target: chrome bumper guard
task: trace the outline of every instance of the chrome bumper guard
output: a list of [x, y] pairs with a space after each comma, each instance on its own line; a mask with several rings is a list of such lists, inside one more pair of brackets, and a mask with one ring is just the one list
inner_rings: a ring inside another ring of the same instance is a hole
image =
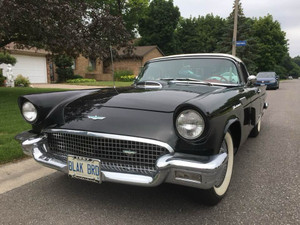
[[[102, 170], [101, 173], [102, 177], [102, 181], [104, 181], [128, 184], [151, 187], [160, 185], [162, 183], [166, 182], [203, 189], [208, 189], [219, 183], [222, 178], [222, 174], [227, 162], [227, 154], [223, 153], [211, 156], [201, 156], [179, 153], [170, 153], [159, 158], [156, 163], [156, 167], [157, 171], [154, 176], [136, 175], [138, 174], [125, 173], [106, 171]], [[67, 163], [47, 152], [47, 136], [41, 136], [28, 132], [24, 132], [19, 134], [15, 137], [21, 144], [24, 153], [33, 157], [36, 161], [45, 166], [68, 174], [68, 170]]]

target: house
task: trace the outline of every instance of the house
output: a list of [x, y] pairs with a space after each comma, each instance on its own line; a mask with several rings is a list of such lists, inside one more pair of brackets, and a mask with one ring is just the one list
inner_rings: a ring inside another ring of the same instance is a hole
[[[118, 56], [115, 58], [113, 63], [114, 67], [114, 71], [127, 70], [132, 71], [134, 75], [138, 75], [142, 66], [143, 66], [145, 62], [153, 58], [160, 57], [164, 55], [162, 51], [156, 46], [135, 46], [129, 54], [125, 53], [125, 48], [121, 48], [118, 52]], [[100, 59], [94, 60], [88, 59], [82, 56], [80, 56], [75, 60], [74, 65], [74, 73], [82, 76], [86, 78], [92, 78], [98, 80], [112, 80], [112, 74], [111, 59], [109, 58], [103, 61], [99, 60]]]
[[[41, 49], [31, 48], [19, 49], [15, 48], [15, 44], [12, 43], [6, 46], [6, 50], [14, 57], [17, 59], [17, 63], [12, 68], [14, 77], [20, 74], [25, 77], [28, 77], [31, 83], [49, 83], [57, 81], [57, 75], [55, 72], [56, 67], [51, 57], [51, 53]], [[114, 71], [124, 70], [128, 70], [132, 71], [134, 75], [139, 75], [140, 69], [144, 64], [148, 60], [156, 57], [160, 57], [164, 55], [160, 49], [156, 46], [137, 46], [132, 49], [131, 54], [124, 54], [125, 47], [118, 51], [118, 56], [114, 61]], [[103, 61], [98, 59], [94, 60], [80, 56], [75, 59], [73, 67], [74, 73], [80, 75], [85, 78], [91, 78], [103, 81], [112, 80], [112, 74], [111, 59], [107, 59]], [[1, 63], [0, 70], [2, 67], [3, 75], [6, 76], [6, 71], [7, 65]]]
[[[7, 44], [6, 49], [12, 56], [16, 58], [17, 62], [12, 68], [12, 70], [14, 77], [20, 74], [25, 77], [28, 77], [31, 83], [49, 83], [51, 80], [51, 78], [54, 79], [54, 66], [49, 56], [49, 52], [42, 50], [34, 48], [26, 49], [28, 48], [22, 49], [16, 49], [14, 43], [12, 43], [8, 45]], [[0, 69], [2, 69], [3, 75], [6, 76], [7, 64], [1, 64]]]

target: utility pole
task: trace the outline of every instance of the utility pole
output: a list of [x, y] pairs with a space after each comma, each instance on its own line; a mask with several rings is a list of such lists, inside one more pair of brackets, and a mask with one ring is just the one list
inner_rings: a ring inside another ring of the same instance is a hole
[[235, 0], [235, 5], [234, 20], [234, 28], [233, 32], [232, 47], [232, 55], [235, 56], [236, 54], [236, 47], [237, 35], [237, 31], [238, 15], [238, 10], [239, 0]]

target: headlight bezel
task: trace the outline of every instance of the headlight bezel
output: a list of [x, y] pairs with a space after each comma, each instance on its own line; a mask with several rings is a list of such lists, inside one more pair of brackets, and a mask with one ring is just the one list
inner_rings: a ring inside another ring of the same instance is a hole
[[[31, 124], [35, 123], [38, 119], [38, 112], [37, 108], [32, 102], [28, 101], [24, 101], [22, 104], [21, 109], [21, 113], [26, 122], [27, 122]], [[27, 116], [24, 114], [26, 113], [24, 108], [26, 107], [26, 104], [29, 108], [33, 109], [31, 113], [35, 113], [35, 115], [33, 119], [31, 119]]]
[[[206, 132], [208, 128], [207, 120], [203, 113], [197, 108], [196, 108], [192, 106], [184, 106], [186, 107], [182, 107], [176, 110], [174, 114], [174, 126], [177, 136], [186, 141], [191, 142], [197, 141], [203, 138], [206, 134]], [[179, 117], [183, 112], [188, 111], [188, 110], [193, 111], [199, 115], [202, 120], [203, 124], [203, 128], [200, 134], [196, 136], [193, 138], [188, 138], [181, 134], [179, 130], [178, 129], [177, 122]]]

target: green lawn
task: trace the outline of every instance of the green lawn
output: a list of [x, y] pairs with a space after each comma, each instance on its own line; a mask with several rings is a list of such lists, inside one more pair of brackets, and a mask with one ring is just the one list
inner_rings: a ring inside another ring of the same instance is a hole
[[1, 164], [17, 159], [23, 158], [24, 156], [19, 143], [14, 140], [15, 135], [23, 131], [31, 129], [31, 127], [22, 117], [19, 110], [17, 103], [17, 98], [21, 95], [33, 93], [50, 92], [61, 90], [62, 89], [53, 89], [31, 88], [6, 88], [0, 87], [0, 164]]
[[[95, 86], [106, 86], [113, 87], [113, 81], [96, 81], [98, 82], [94, 82], [78, 83], [66, 83], [66, 84], [74, 85], [78, 85]], [[121, 87], [128, 86], [132, 85], [133, 82], [124, 82], [116, 81], [115, 83], [116, 87]]]

